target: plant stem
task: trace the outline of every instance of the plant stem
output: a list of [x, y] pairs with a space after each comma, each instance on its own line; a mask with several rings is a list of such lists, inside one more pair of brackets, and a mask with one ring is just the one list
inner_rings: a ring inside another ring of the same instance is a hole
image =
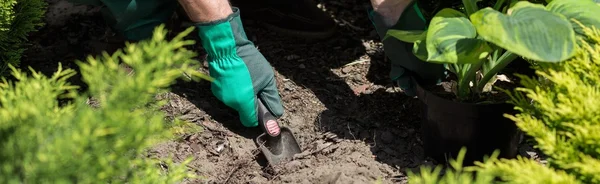
[[476, 85], [478, 91], [482, 91], [485, 86], [493, 76], [494, 76], [503, 69], [515, 59], [519, 56], [509, 51], [505, 51], [498, 59], [494, 66], [489, 69], [485, 74], [484, 72], [482, 79], [478, 82], [477, 87]]
[[497, 0], [493, 7], [493, 9], [497, 10], [501, 10], [500, 9], [504, 3], [506, 1], [504, 0]]
[[451, 72], [456, 74], [459, 70], [460, 66], [459, 66], [456, 64], [446, 64], [446, 68]]
[[477, 5], [476, 0], [462, 0], [467, 16], [468, 17], [472, 14], [476, 12], [479, 9]]
[[482, 61], [472, 64], [466, 64], [462, 66], [469, 66], [467, 72], [463, 74], [465, 75], [457, 75], [461, 78], [458, 79], [457, 94], [458, 98], [462, 100], [469, 96], [471, 89], [470, 85], [469, 84], [471, 81], [475, 81], [476, 73], [481, 67], [484, 61], [482, 59]]

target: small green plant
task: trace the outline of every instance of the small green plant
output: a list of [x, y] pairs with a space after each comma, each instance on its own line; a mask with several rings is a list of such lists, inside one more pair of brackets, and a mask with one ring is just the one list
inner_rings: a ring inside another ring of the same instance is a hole
[[525, 1], [510, 1], [498, 0], [494, 6], [481, 9], [476, 4], [477, 0], [463, 0], [464, 12], [449, 8], [445, 8], [436, 13], [430, 22], [427, 30], [389, 30], [384, 39], [395, 38], [407, 42], [414, 42], [413, 53], [423, 61], [444, 64], [457, 78], [454, 93], [461, 100], [480, 97], [481, 93], [489, 91], [496, 80], [497, 73], [519, 56], [535, 61], [544, 62], [559, 62], [569, 59], [575, 54], [577, 47], [576, 37], [582, 35], [581, 28], [575, 21], [581, 22], [585, 25], [591, 25], [600, 27], [600, 18], [596, 12], [600, 12], [600, 7], [591, 0], [560, 0], [549, 2], [546, 6]]
[[[600, 29], [581, 26], [583, 35], [579, 40], [581, 49], [577, 50], [576, 55], [565, 62], [555, 63], [540, 63], [534, 66], [537, 76], [529, 76], [519, 75], [523, 86], [511, 91], [505, 90], [512, 97], [511, 101], [521, 113], [514, 115], [504, 115], [508, 118], [512, 119], [522, 131], [534, 138], [536, 146], [547, 158], [548, 164], [544, 165], [533, 160], [519, 156], [515, 159], [497, 159], [498, 151], [491, 155], [489, 159], [479, 162], [475, 166], [463, 168], [458, 164], [454, 163], [452, 169], [440, 176], [440, 169], [423, 168], [419, 174], [410, 174], [409, 183], [501, 183], [516, 183], [520, 184], [539, 183], [573, 184], [588, 183], [600, 183], [600, 107], [600, 44]], [[459, 163], [461, 159], [462, 151], [457, 160]]]
[[[462, 165], [466, 152], [466, 148], [463, 147], [459, 152], [456, 159], [450, 159], [448, 163], [449, 163], [451, 170], [447, 170], [443, 176], [442, 173], [442, 166], [437, 166], [433, 168], [427, 166], [421, 167], [418, 173], [411, 172], [410, 170], [407, 174], [409, 178], [409, 183], [422, 184], [469, 184], [474, 183], [478, 184], [489, 183], [494, 179], [490, 176], [479, 176], [475, 177], [475, 173], [468, 168], [464, 168]], [[495, 152], [492, 158], [497, 157], [498, 152]]]
[[540, 164], [533, 160], [519, 156], [515, 159], [498, 159], [499, 152], [495, 152], [489, 157], [482, 162], [477, 162], [476, 166], [463, 167], [462, 163], [467, 150], [463, 148], [460, 151], [456, 160], [453, 159], [449, 160], [450, 166], [442, 175], [442, 166], [436, 166], [435, 168], [429, 167], [421, 167], [419, 173], [408, 172], [409, 180], [409, 184], [482, 184], [503, 183], [526, 184], [534, 183], [555, 184], [580, 184], [573, 175], [570, 175], [564, 171], [553, 169]]
[[42, 19], [45, 13], [47, 4], [45, 0], [0, 0], [0, 76], [6, 75], [10, 65], [17, 66], [20, 62], [21, 56], [24, 50], [24, 43], [26, 42], [28, 34], [37, 30], [38, 27], [43, 25]]
[[[59, 66], [58, 71], [49, 77], [33, 70], [31, 76], [10, 65], [15, 81], [8, 81], [5, 77], [0, 85], [0, 147], [5, 148], [0, 150], [0, 183], [175, 183], [187, 177], [195, 177], [187, 171], [185, 166], [190, 160], [180, 164], [175, 164], [170, 160], [156, 160], [145, 157], [145, 150], [156, 143], [173, 138], [173, 132], [167, 125], [164, 114], [157, 107], [155, 99], [157, 93], [167, 91], [169, 86], [184, 72], [193, 76], [211, 80], [194, 69], [199, 62], [192, 60], [196, 53], [183, 47], [195, 43], [181, 39], [194, 29], [188, 29], [170, 41], [165, 41], [166, 32], [162, 26], [157, 28], [151, 40], [142, 41], [136, 44], [130, 44], [111, 55], [105, 53], [99, 58], [88, 57], [86, 62], [78, 62], [84, 82], [90, 86], [87, 92], [78, 92], [77, 87], [68, 83], [67, 79], [76, 73], [70, 69], [64, 70]], [[125, 63], [136, 71], [131, 77], [119, 64]], [[92, 96], [100, 105], [94, 108], [86, 103]]]

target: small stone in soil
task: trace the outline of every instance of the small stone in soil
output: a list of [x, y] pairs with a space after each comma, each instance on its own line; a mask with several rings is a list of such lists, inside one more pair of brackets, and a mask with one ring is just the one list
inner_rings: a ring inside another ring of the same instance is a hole
[[212, 134], [208, 132], [209, 133], [203, 133], [202, 132], [201, 137], [205, 139], [209, 139], [213, 137], [213, 135]]
[[351, 72], [351, 69], [353, 68], [349, 67], [344, 67], [342, 70], [343, 73], [345, 74]]
[[298, 67], [301, 69], [305, 69], [307, 67], [303, 64], [300, 64]]
[[536, 158], [537, 155], [538, 154], [532, 151], [527, 151], [526, 153], [532, 158]]
[[284, 85], [284, 89], [289, 91], [293, 91], [294, 90], [294, 86], [290, 83], [289, 82], [285, 82]]
[[302, 164], [300, 161], [296, 160], [289, 162], [285, 164], [286, 168], [289, 169], [294, 170], [299, 169]]
[[361, 82], [362, 80], [362, 75], [358, 74], [355, 75], [354, 74], [352, 79], [356, 82]]

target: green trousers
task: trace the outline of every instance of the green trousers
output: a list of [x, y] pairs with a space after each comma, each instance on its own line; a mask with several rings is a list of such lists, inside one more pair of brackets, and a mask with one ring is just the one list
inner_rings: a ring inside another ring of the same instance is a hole
[[156, 26], [166, 22], [174, 13], [178, 5], [178, 1], [174, 0], [68, 0], [73, 3], [89, 5], [104, 6], [102, 12], [109, 25], [130, 40], [137, 41], [151, 37], [153, 31]]

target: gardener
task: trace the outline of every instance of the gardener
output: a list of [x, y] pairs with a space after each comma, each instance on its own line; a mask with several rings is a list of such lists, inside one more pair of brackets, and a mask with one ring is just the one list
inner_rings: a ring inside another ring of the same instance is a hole
[[[264, 57], [246, 37], [240, 18], [240, 9], [230, 6], [227, 0], [178, 0], [189, 18], [197, 28], [197, 33], [208, 56], [210, 74], [215, 80], [212, 84], [211, 89], [214, 95], [228, 106], [234, 109], [239, 113], [242, 124], [248, 127], [254, 127], [258, 125], [255, 107], [254, 96], [258, 95], [275, 117], [280, 117], [284, 111], [277, 89], [272, 68]], [[69, 0], [78, 3], [105, 6], [105, 10], [114, 17], [113, 27], [131, 41], [136, 41], [149, 38], [155, 26], [166, 22], [178, 6], [171, 0], [148, 0], [144, 1], [126, 0]], [[387, 56], [392, 62], [391, 76], [409, 96], [414, 96], [414, 90], [408, 70], [418, 73], [420, 78], [430, 81], [435, 81], [441, 72], [441, 67], [418, 61], [410, 51], [412, 45], [391, 39], [384, 41], [384, 48]], [[368, 13], [379, 34], [382, 38], [390, 27], [406, 29], [423, 29], [425, 25], [424, 19], [420, 14], [417, 7], [408, 0], [371, 0], [373, 7]], [[280, 19], [288, 21], [274, 22], [281, 28], [292, 30], [298, 27], [304, 27], [313, 28], [300, 30], [305, 33], [309, 32], [322, 38], [331, 35], [331, 22], [317, 10], [313, 3], [306, 1], [298, 2], [291, 2], [286, 6], [278, 7], [292, 7], [289, 11], [302, 12], [307, 12], [305, 17], [317, 17], [312, 19], [300, 18], [294, 20], [292, 15]], [[276, 125], [266, 124], [267, 130], [271, 133], [276, 133], [280, 130]], [[302, 26], [302, 25], [315, 24], [312, 26]], [[257, 11], [256, 14], [266, 13]]]
[[[137, 41], [150, 38], [155, 27], [167, 21], [177, 8], [178, 4], [184, 9], [190, 21], [194, 23], [203, 48], [207, 51], [210, 76], [214, 78], [211, 87], [212, 93], [221, 101], [238, 112], [242, 124], [247, 127], [256, 127], [258, 123], [255, 101], [257, 95], [273, 115], [280, 118], [284, 110], [277, 88], [273, 69], [265, 58], [247, 38], [240, 17], [240, 9], [231, 6], [227, 0], [178, 0], [179, 4], [175, 0], [72, 0], [72, 2], [86, 4], [105, 6], [104, 10], [114, 17], [113, 27], [131, 41]], [[270, 134], [276, 134], [280, 131], [277, 123], [270, 121], [265, 126]]]

